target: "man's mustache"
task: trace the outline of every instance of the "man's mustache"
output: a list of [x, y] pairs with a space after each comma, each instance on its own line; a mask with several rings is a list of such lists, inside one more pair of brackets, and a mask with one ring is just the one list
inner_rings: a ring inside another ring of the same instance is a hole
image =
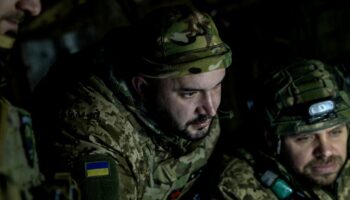
[[12, 12], [14, 13], [9, 13], [2, 16], [1, 18], [2, 20], [13, 21], [17, 23], [19, 23], [23, 22], [23, 21], [25, 17], [25, 13], [23, 12]]
[[340, 156], [331, 156], [327, 158], [324, 158], [314, 159], [307, 164], [308, 167], [311, 167], [319, 165], [326, 165], [332, 163], [336, 163], [341, 164], [342, 162], [342, 160]]
[[214, 117], [212, 117], [208, 115], [199, 115], [198, 117], [188, 122], [187, 125], [191, 124], [204, 123], [212, 119]]

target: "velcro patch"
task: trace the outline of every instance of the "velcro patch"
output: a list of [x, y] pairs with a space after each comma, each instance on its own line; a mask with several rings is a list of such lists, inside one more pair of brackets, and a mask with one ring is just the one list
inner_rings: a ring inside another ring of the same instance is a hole
[[99, 161], [95, 162], [89, 162], [85, 163], [85, 169], [86, 177], [93, 177], [106, 176], [110, 175], [110, 163], [107, 161]]

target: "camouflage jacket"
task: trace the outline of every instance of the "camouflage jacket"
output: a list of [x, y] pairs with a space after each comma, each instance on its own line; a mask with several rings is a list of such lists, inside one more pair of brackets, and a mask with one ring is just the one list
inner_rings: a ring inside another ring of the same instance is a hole
[[32, 124], [30, 115], [25, 111], [13, 106], [4, 98], [0, 97], [0, 172], [0, 199], [21, 200], [29, 200], [33, 199], [32, 189], [40, 185], [43, 179], [43, 177], [39, 171], [38, 159], [35, 146], [35, 141], [32, 129]]
[[[260, 177], [257, 177], [261, 174], [253, 165], [259, 166], [259, 164], [251, 160], [255, 158], [250, 154], [244, 151], [243, 153], [243, 157], [238, 156], [231, 159], [231, 160], [221, 175], [215, 199], [236, 200], [250, 199], [259, 200], [278, 200], [278, 198], [270, 188], [264, 186], [260, 181]], [[350, 191], [349, 187], [350, 181], [350, 162], [347, 161], [341, 173], [336, 182], [335, 190], [334, 194], [330, 194], [329, 191], [326, 191], [321, 188], [317, 187], [312, 188], [304, 187], [299, 183], [298, 183], [291, 177], [283, 166], [274, 159], [262, 154], [258, 155], [264, 157], [262, 161], [272, 162], [276, 164], [273, 170], [285, 181], [289, 184], [293, 190], [297, 189], [303, 196], [293, 197], [290, 199], [335, 200], [345, 200], [350, 199]], [[265, 159], [271, 159], [269, 161]], [[265, 167], [266, 163], [264, 163]]]
[[56, 166], [60, 165], [64, 169], [69, 170], [74, 178], [78, 183], [82, 192], [82, 199], [134, 199], [154, 200], [159, 199], [177, 199], [186, 193], [201, 172], [213, 150], [219, 136], [219, 126], [218, 119], [214, 119], [210, 132], [206, 138], [196, 142], [190, 142], [174, 135], [162, 132], [155, 123], [146, 116], [142, 109], [136, 105], [125, 83], [117, 79], [106, 80], [94, 75], [86, 80], [75, 85], [65, 92], [60, 103], [65, 106], [60, 109], [57, 123], [61, 125], [58, 134], [50, 136], [54, 138], [54, 146], [58, 156], [52, 164]]

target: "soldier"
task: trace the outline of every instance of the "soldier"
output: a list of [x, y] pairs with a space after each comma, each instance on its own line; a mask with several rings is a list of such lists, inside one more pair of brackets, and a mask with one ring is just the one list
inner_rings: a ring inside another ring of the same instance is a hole
[[151, 13], [135, 26], [122, 28], [110, 34], [104, 42], [97, 48], [76, 54], [67, 61], [57, 64], [36, 90], [37, 104], [35, 117], [38, 121], [46, 120], [38, 130], [44, 134], [40, 136], [45, 149], [51, 148], [56, 154], [47, 154], [43, 164], [48, 173], [64, 169], [72, 173], [74, 179], [78, 181], [83, 199], [142, 199], [146, 200], [165, 199], [178, 199], [184, 195], [198, 177], [214, 149], [220, 133], [217, 111], [221, 98], [221, 83], [224, 78], [226, 69], [231, 63], [231, 50], [220, 38], [216, 27], [211, 17], [207, 14], [185, 5], [176, 5], [169, 7], [162, 7]]
[[218, 186], [217, 199], [319, 199], [325, 200], [332, 199], [346, 200], [350, 198], [349, 186], [350, 182], [350, 164], [347, 157], [348, 149], [348, 123], [350, 115], [350, 102], [348, 86], [341, 71], [337, 67], [329, 66], [317, 60], [304, 60], [293, 64], [272, 75], [266, 83], [262, 101], [266, 124], [265, 138], [267, 149], [261, 148], [250, 151], [245, 150], [239, 151], [238, 155], [231, 160], [222, 174]]
[[0, 199], [12, 200], [29, 199], [33, 199], [32, 189], [40, 185], [43, 178], [39, 171], [34, 137], [32, 129], [32, 123], [29, 113], [15, 106], [10, 103], [7, 96], [5, 98], [5, 90], [7, 95], [10, 87], [8, 83], [10, 71], [9, 66], [9, 54], [15, 40], [15, 35], [17, 34], [19, 25], [27, 15], [35, 16], [39, 14], [41, 10], [41, 5], [40, 0], [2, 0], [0, 3]]

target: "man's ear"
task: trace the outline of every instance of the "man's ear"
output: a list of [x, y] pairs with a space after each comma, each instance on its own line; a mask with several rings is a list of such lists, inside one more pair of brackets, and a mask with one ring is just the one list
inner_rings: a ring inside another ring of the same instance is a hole
[[145, 96], [146, 88], [148, 85], [148, 83], [146, 79], [142, 76], [133, 76], [131, 82], [132, 80], [132, 85], [137, 94], [142, 98]]

